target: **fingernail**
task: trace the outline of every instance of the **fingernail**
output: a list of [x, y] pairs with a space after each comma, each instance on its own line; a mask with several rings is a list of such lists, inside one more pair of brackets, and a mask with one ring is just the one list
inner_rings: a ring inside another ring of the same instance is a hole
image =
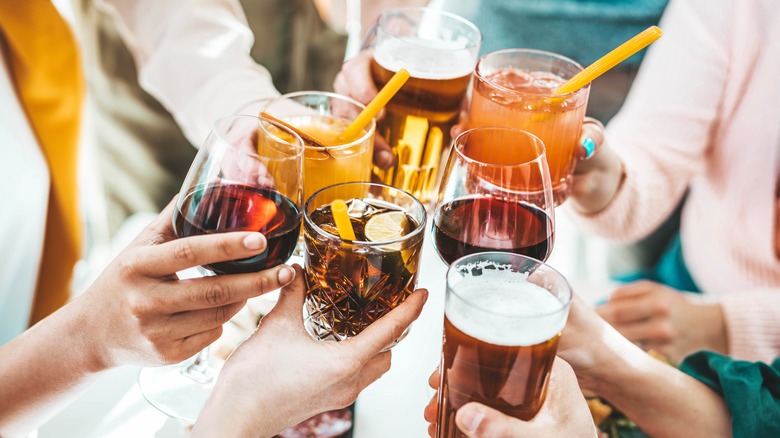
[[393, 164], [395, 158], [393, 153], [389, 151], [380, 151], [377, 157], [377, 165], [382, 168], [385, 169], [389, 167]]
[[424, 305], [427, 301], [429, 294], [427, 289], [422, 289], [423, 297], [423, 303]]
[[265, 238], [262, 234], [258, 233], [255, 233], [248, 235], [244, 238], [243, 243], [245, 248], [249, 250], [258, 250], [262, 249], [265, 245]]
[[585, 157], [586, 159], [590, 158], [593, 154], [595, 150], [595, 143], [589, 136], [582, 141], [582, 145], [586, 152], [586, 156]]
[[469, 434], [473, 434], [478, 430], [479, 426], [484, 418], [484, 414], [481, 412], [475, 409], [466, 408], [462, 414], [463, 422], [465, 425], [467, 430], [465, 432]]
[[278, 279], [280, 283], [283, 287], [287, 285], [294, 280], [295, 276], [295, 270], [291, 267], [287, 265], [282, 265], [278, 273]]

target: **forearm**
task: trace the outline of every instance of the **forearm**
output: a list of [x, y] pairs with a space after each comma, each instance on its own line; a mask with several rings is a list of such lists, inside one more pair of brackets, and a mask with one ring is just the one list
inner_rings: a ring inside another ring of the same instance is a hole
[[605, 367], [601, 378], [597, 379], [596, 392], [609, 401], [651, 437], [678, 437], [682, 435], [693, 437], [731, 437], [731, 416], [722, 397], [697, 380], [637, 349], [612, 359], [610, 367]]
[[[268, 374], [269, 378], [262, 386], [255, 381], [248, 381], [247, 376], [255, 375], [252, 370], [240, 368], [245, 365], [228, 362], [220, 374], [219, 379], [209, 399], [200, 414], [191, 434], [193, 438], [220, 436], [243, 438], [272, 437], [284, 429], [308, 418], [317, 412], [307, 412], [307, 406], [299, 405], [290, 405], [285, 402], [291, 390], [273, 379], [273, 373]], [[234, 356], [231, 360], [236, 361]]]
[[23, 436], [44, 422], [81, 392], [107, 365], [101, 362], [94, 342], [90, 342], [90, 329], [87, 316], [83, 314], [78, 303], [74, 302], [50, 316], [0, 348], [0, 425], [0, 436], [5, 437]]

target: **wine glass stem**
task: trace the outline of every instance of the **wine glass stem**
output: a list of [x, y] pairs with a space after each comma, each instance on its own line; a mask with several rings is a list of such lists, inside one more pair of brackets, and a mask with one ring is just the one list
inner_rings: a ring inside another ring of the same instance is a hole
[[213, 378], [213, 371], [209, 365], [209, 353], [210, 347], [207, 346], [197, 354], [192, 364], [182, 369], [182, 374], [187, 377], [199, 383], [204, 384], [210, 383]]

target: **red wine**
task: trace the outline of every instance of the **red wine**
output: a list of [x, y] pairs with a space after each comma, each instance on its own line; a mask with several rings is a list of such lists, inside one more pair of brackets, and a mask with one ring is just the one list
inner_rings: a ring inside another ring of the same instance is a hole
[[446, 263], [450, 264], [462, 256], [480, 252], [495, 251], [504, 251], [528, 256], [543, 261], [548, 257], [552, 249], [553, 223], [549, 216], [542, 210], [537, 207], [524, 202], [487, 197], [474, 197], [457, 199], [441, 206], [434, 219], [434, 243], [439, 254]]
[[250, 258], [216, 263], [203, 266], [217, 274], [257, 272], [285, 262], [293, 252], [299, 236], [302, 215], [295, 203], [275, 190], [225, 182], [198, 187], [187, 195], [174, 215], [174, 228], [178, 237], [183, 237], [233, 231], [255, 231], [263, 233], [267, 240], [267, 251]]

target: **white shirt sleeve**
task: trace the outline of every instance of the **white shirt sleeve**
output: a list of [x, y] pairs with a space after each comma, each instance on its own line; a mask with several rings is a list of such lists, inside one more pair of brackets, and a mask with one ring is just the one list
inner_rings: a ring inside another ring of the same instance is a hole
[[100, 0], [95, 4], [116, 20], [123, 39], [135, 60], [141, 87], [152, 95], [171, 113], [190, 142], [198, 146], [203, 142], [217, 118], [242, 111], [249, 107], [255, 109], [260, 107], [258, 100], [279, 95], [268, 71], [251, 59], [250, 52], [254, 39], [238, 0]]

